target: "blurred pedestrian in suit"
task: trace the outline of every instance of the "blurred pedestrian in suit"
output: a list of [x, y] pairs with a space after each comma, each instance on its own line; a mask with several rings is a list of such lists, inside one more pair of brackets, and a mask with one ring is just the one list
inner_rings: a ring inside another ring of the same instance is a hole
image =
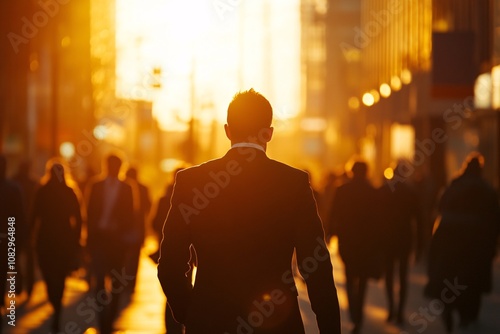
[[[177, 173], [171, 202], [172, 206], [164, 226], [158, 270], [159, 279], [175, 318], [186, 326], [186, 332], [192, 334], [221, 333], [290, 333], [297, 334], [305, 332], [298, 304], [296, 288], [291, 266], [292, 254], [296, 251], [299, 268], [307, 286], [309, 297], [321, 334], [340, 334], [340, 314], [330, 255], [325, 243], [323, 231], [307, 173], [268, 158], [266, 154], [267, 144], [272, 138], [272, 107], [265, 97], [251, 89], [237, 94], [229, 105], [225, 132], [232, 145], [230, 150], [222, 157]], [[194, 287], [189, 276], [185, 274], [189, 269], [190, 251], [191, 245], [196, 250], [198, 265]]]
[[481, 177], [484, 160], [483, 156], [477, 153], [473, 153], [467, 158], [461, 175], [454, 179], [442, 195], [439, 205], [440, 222], [432, 238], [429, 253], [429, 266], [428, 270], [429, 280], [425, 292], [428, 297], [443, 300], [445, 309], [442, 314], [448, 333], [453, 331], [453, 311], [458, 311], [461, 326], [466, 327], [477, 321], [480, 310], [482, 295], [491, 291], [492, 287], [492, 262], [495, 255], [497, 238], [500, 232], [500, 210], [496, 191]]
[[[22, 231], [17, 230], [18, 222], [22, 224], [25, 218], [24, 213], [22, 194], [21, 190], [17, 184], [7, 179], [7, 160], [5, 156], [0, 155], [0, 243], [0, 313], [3, 314], [5, 303], [5, 295], [7, 279], [7, 272], [12, 271], [8, 266], [9, 251], [8, 242], [14, 240]], [[2, 331], [2, 322], [4, 318], [2, 314], [0, 321], [0, 334]]]
[[[388, 303], [388, 312], [387, 321], [395, 320], [401, 324], [404, 320], [404, 312], [407, 296], [409, 263], [412, 252], [419, 258], [422, 251], [422, 222], [419, 202], [417, 193], [411, 185], [409, 178], [403, 178], [406, 161], [401, 161], [394, 167], [394, 177], [390, 179], [385, 179], [383, 184], [378, 191], [378, 198], [381, 204], [380, 229], [384, 231], [381, 246], [384, 250], [385, 266], [385, 280]], [[399, 286], [399, 298], [394, 299], [398, 291], [394, 285], [395, 268], [398, 268]], [[394, 180], [402, 180], [397, 182]]]
[[[127, 250], [131, 245], [131, 236], [134, 232], [134, 209], [132, 187], [118, 178], [122, 162], [121, 158], [112, 154], [107, 157], [105, 166], [106, 174], [91, 184], [88, 202], [88, 240], [87, 244], [91, 258], [91, 270], [96, 279], [95, 287], [98, 301], [103, 299], [102, 295], [107, 295], [105, 305], [98, 305], [105, 310], [99, 313], [100, 330], [102, 334], [107, 334], [112, 332], [114, 321], [117, 315], [119, 297], [136, 277], [125, 271], [125, 258]], [[111, 289], [106, 289], [105, 279], [111, 280]]]
[[376, 201], [377, 197], [376, 190], [367, 179], [368, 167], [366, 162], [359, 160], [354, 162], [351, 169], [352, 177], [348, 182], [338, 187], [333, 200], [330, 215], [330, 231], [337, 235], [339, 252], [345, 266], [346, 282], [346, 289], [349, 307], [349, 313], [353, 326], [352, 333], [359, 333], [363, 320], [363, 310], [368, 278], [380, 278], [382, 271], [382, 255], [379, 250], [381, 246], [377, 221], [378, 217]]
[[318, 210], [323, 223], [324, 223], [324, 227], [327, 243], [330, 241], [332, 233], [329, 230], [330, 226], [328, 224], [330, 215], [331, 205], [337, 188], [340, 184], [340, 177], [333, 171], [329, 171], [324, 180], [323, 184], [319, 198], [318, 205]]
[[[33, 289], [35, 278], [34, 269], [35, 271], [34, 254], [30, 240], [32, 232], [28, 225], [23, 238], [18, 240], [18, 242], [16, 246], [19, 260], [18, 266], [19, 266], [17, 277], [16, 287], [19, 293], [24, 290], [28, 293], [28, 299], [31, 295]], [[20, 163], [20, 165], [16, 174], [13, 175], [12, 180], [16, 182], [20, 187], [23, 197], [23, 204], [26, 220], [29, 216], [29, 213], [32, 209], [35, 192], [38, 186], [38, 182], [31, 176], [31, 163], [28, 159]]]
[[126, 173], [126, 181], [132, 186], [134, 198], [135, 215], [134, 224], [134, 230], [130, 235], [131, 237], [129, 241], [130, 245], [127, 251], [126, 260], [126, 269], [127, 273], [136, 276], [128, 287], [129, 291], [134, 291], [137, 279], [140, 252], [144, 242], [146, 226], [146, 222], [151, 208], [151, 202], [148, 188], [138, 180], [137, 169], [134, 167], [130, 167]]
[[47, 172], [41, 182], [41, 186], [35, 193], [33, 208], [30, 220], [33, 227], [36, 253], [40, 269], [46, 285], [49, 300], [54, 310], [52, 329], [55, 333], [59, 332], [62, 307], [62, 301], [66, 277], [74, 270], [78, 268], [78, 262], [80, 254], [80, 240], [82, 220], [79, 200], [74, 190], [67, 185], [66, 171], [62, 161], [53, 158], [47, 164]]

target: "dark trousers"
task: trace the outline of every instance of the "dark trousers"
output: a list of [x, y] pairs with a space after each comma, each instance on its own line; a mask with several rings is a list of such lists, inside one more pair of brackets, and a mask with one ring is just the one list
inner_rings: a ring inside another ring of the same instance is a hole
[[[90, 248], [91, 260], [90, 267], [95, 280], [95, 296], [97, 304], [102, 310], [99, 314], [99, 325], [101, 334], [110, 334], [113, 330], [113, 324], [118, 315], [120, 298], [127, 289], [131, 282], [127, 280], [119, 279], [120, 274], [125, 273], [126, 245], [118, 240], [114, 236], [100, 235], [99, 238], [96, 237]], [[111, 284], [106, 284], [107, 280]]]
[[[385, 269], [385, 279], [386, 291], [388, 302], [388, 310], [389, 312], [387, 320], [391, 320], [394, 316], [395, 308], [397, 311], [397, 321], [402, 323], [404, 315], [404, 309], [407, 297], [408, 275], [408, 270], [409, 254], [400, 254], [399, 256], [387, 255]], [[395, 307], [395, 289], [394, 285], [395, 267], [399, 266], [399, 295], [397, 307]]]
[[134, 278], [127, 288], [129, 291], [133, 292], [135, 288], [137, 279], [138, 269], [139, 265], [140, 253], [142, 247], [142, 243], [133, 243], [128, 247], [125, 259], [125, 267], [127, 273], [134, 276]]
[[52, 330], [59, 331], [59, 325], [62, 309], [62, 301], [64, 292], [66, 275], [68, 275], [68, 259], [57, 261], [50, 253], [45, 256], [40, 252], [38, 258], [39, 267], [46, 285], [48, 299], [54, 310]]
[[367, 275], [356, 273], [351, 270], [348, 265], [345, 266], [346, 280], [346, 289], [349, 307], [349, 313], [351, 320], [355, 326], [360, 326], [363, 321], [363, 310], [366, 292], [367, 283], [368, 279]]

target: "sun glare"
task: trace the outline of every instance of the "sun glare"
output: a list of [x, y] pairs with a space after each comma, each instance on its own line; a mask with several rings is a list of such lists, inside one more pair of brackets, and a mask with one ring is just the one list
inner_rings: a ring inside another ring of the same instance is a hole
[[186, 131], [190, 118], [203, 119], [206, 124], [209, 117], [223, 124], [228, 103], [237, 91], [253, 88], [267, 96], [277, 111], [287, 105], [287, 114], [280, 117], [290, 118], [298, 115], [300, 103], [300, 0], [277, 0], [272, 2], [265, 0], [239, 2], [229, 1], [222, 11], [214, 5], [218, 2], [195, 0], [184, 1], [168, 0], [148, 0], [147, 5], [142, 0], [117, 0], [116, 5], [116, 93], [119, 98], [153, 101], [153, 113], [163, 130], [174, 131]]

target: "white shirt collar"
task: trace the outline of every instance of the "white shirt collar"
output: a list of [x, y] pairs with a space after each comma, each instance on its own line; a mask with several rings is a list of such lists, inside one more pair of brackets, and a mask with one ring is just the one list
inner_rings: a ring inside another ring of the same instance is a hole
[[257, 149], [265, 153], [265, 149], [261, 145], [254, 143], [245, 142], [242, 142], [234, 144], [230, 147], [233, 148], [246, 147], [253, 148]]

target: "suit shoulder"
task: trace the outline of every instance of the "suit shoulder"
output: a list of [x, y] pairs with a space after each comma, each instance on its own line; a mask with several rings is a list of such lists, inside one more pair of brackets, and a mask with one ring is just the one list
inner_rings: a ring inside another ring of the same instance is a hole
[[210, 160], [206, 162], [196, 165], [185, 168], [177, 172], [174, 180], [174, 184], [182, 183], [184, 185], [199, 182], [208, 176], [210, 172], [221, 168], [220, 166], [221, 162], [221, 158], [217, 158], [219, 159]]
[[270, 159], [269, 160], [269, 161], [274, 171], [288, 178], [304, 179], [307, 180], [309, 179], [309, 176], [307, 172], [298, 168], [294, 167], [282, 162], [276, 160]]
[[104, 179], [102, 176], [98, 175], [91, 177], [88, 182], [87, 187], [89, 189], [91, 189], [95, 187], [103, 184], [104, 183]]
[[134, 189], [134, 185], [130, 182], [125, 180], [121, 180], [121, 184], [127, 189], [131, 191]]
[[223, 158], [217, 158], [215, 159], [209, 160], [200, 164], [188, 167], [177, 172], [176, 177], [186, 178], [190, 175], [201, 173], [212, 169], [216, 167], [222, 163]]

